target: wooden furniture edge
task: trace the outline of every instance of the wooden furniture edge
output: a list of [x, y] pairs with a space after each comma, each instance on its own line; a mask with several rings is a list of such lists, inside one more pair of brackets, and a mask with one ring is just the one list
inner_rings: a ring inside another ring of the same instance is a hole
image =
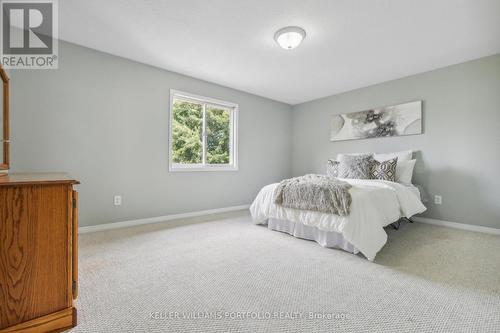
[[0, 333], [11, 333], [15, 332], [20, 333], [20, 332], [27, 333], [53, 333], [65, 331], [76, 326], [77, 324], [77, 311], [75, 307], [72, 307], [53, 313], [19, 324], [9, 327], [0, 330]]
[[3, 121], [3, 135], [1, 139], [3, 146], [3, 151], [2, 162], [0, 165], [0, 170], [9, 170], [10, 159], [9, 154], [10, 147], [9, 118], [9, 79], [7, 74], [2, 66], [0, 64], [0, 77], [2, 81], [3, 85], [2, 89], [3, 97], [2, 113]]
[[78, 192], [74, 190], [72, 192], [72, 201], [71, 199], [72, 207], [72, 239], [72, 284], [71, 288], [72, 292], [72, 299], [77, 299], [78, 295]]
[[62, 173], [12, 173], [4, 176], [0, 178], [0, 186], [27, 185], [34, 185], [41, 184], [39, 185], [50, 184], [68, 184], [77, 185], [81, 183], [75, 179], [71, 178], [68, 174]]
[[75, 180], [57, 180], [37, 181], [21, 181], [5, 182], [2, 180], [8, 178], [8, 176], [3, 176], [0, 180], [0, 186], [4, 186], [23, 185], [40, 185], [61, 184], [67, 184], [76, 185], [80, 184], [80, 182]]

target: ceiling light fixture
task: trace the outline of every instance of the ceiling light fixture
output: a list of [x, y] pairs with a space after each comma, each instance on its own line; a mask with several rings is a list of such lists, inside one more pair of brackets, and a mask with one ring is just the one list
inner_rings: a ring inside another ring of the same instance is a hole
[[274, 38], [279, 45], [284, 49], [289, 50], [293, 49], [299, 46], [300, 44], [306, 36], [305, 30], [299, 27], [294, 26], [290, 26], [281, 29], [276, 32]]

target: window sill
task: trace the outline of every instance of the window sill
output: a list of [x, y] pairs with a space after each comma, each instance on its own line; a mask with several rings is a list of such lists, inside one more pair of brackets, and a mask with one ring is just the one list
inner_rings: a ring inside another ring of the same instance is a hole
[[169, 168], [169, 172], [214, 172], [225, 171], [223, 172], [232, 171], [238, 171], [238, 167], [236, 166], [178, 166], [170, 165]]

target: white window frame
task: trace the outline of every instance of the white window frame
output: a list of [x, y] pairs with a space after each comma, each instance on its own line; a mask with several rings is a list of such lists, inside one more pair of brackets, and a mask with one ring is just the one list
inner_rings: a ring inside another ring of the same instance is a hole
[[[169, 118], [169, 172], [187, 172], [210, 171], [238, 171], [238, 111], [239, 107], [238, 104], [233, 103], [185, 92], [172, 89], [170, 91]], [[196, 103], [203, 103], [203, 132], [202, 136], [203, 156], [203, 161], [205, 160], [206, 148], [205, 113], [205, 108], [207, 104], [209, 105], [221, 107], [225, 109], [231, 109], [230, 127], [230, 163], [222, 165], [212, 164], [187, 164], [173, 163], [173, 156], [172, 147], [173, 137], [172, 133], [173, 115], [173, 106], [174, 98], [177, 98]]]

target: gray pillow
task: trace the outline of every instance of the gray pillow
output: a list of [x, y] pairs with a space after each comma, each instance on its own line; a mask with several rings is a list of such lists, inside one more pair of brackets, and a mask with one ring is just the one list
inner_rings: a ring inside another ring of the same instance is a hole
[[374, 160], [373, 155], [371, 154], [364, 154], [362, 155], [343, 155], [339, 156], [338, 177], [343, 178], [366, 179], [370, 179], [371, 166]]
[[374, 160], [371, 167], [371, 178], [374, 179], [385, 180], [394, 182], [396, 177], [396, 169], [397, 165], [398, 157], [381, 162]]
[[331, 159], [327, 161], [327, 175], [330, 177], [338, 177], [338, 170], [339, 162]]

